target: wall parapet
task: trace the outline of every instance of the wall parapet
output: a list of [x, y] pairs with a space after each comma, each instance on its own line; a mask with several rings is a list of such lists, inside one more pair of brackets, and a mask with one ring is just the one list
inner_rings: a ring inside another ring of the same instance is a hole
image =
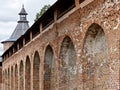
[[[79, 8], [77, 7], [78, 3], [77, 4], [76, 6], [76, 2], [78, 2], [77, 0], [65, 0], [67, 1], [62, 0], [58, 0], [55, 4], [48, 9], [38, 20], [39, 21], [37, 21], [28, 29], [26, 33], [19, 38], [8, 50], [6, 50], [2, 56], [3, 60], [4, 61], [11, 56], [21, 49], [32, 40], [37, 36], [43, 31], [47, 28], [52, 24], [56, 24], [54, 23], [61, 18], [63, 18], [65, 14], [66, 14], [72, 10], [72, 9], [76, 9], [76, 10], [81, 8], [80, 5], [83, 5], [84, 3], [86, 4], [85, 2], [89, 1], [87, 0], [79, 0]], [[90, 2], [85, 6], [90, 5], [88, 4], [92, 2]], [[64, 6], [63, 8], [60, 6]], [[93, 1], [95, 0], [90, 0]]]

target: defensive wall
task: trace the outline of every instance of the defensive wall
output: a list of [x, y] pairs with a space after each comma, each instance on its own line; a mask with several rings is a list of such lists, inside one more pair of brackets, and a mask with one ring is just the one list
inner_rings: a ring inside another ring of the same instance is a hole
[[42, 17], [29, 28], [27, 32], [16, 41], [3, 55], [3, 65], [2, 69], [3, 77], [3, 90], [119, 90], [120, 88], [120, 46], [120, 0], [58, 0]]

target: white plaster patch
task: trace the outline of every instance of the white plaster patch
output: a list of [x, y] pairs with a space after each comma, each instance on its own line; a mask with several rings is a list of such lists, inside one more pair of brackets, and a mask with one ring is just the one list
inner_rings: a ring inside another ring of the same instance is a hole
[[117, 30], [120, 24], [120, 18], [117, 18], [116, 20], [117, 22], [117, 24], [114, 28], [113, 26], [113, 30]]
[[81, 53], [81, 49], [80, 48], [77, 52], [79, 55]]
[[82, 67], [82, 65], [79, 65], [78, 68], [78, 72], [81, 74], [83, 70]]
[[115, 3], [111, 2], [111, 0], [107, 0], [105, 4], [106, 8], [109, 8], [113, 6], [114, 4]]
[[100, 65], [102, 68], [103, 64], [103, 63], [101, 63]]
[[83, 32], [83, 24], [80, 24], [80, 32]]
[[75, 66], [73, 67], [69, 67], [68, 70], [71, 74], [76, 75], [77, 73], [77, 67]]
[[88, 58], [88, 61], [91, 61], [91, 58]]
[[108, 28], [107, 29], [111, 28], [110, 23], [109, 25], [108, 21], [104, 21], [103, 23], [104, 27]]
[[79, 57], [82, 55], [78, 54], [76, 55]]
[[116, 52], [117, 50], [117, 48], [115, 47], [111, 47], [110, 50], [112, 52]]

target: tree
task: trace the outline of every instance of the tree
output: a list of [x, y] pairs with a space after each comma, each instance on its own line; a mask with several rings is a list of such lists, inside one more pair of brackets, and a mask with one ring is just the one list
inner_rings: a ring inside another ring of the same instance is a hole
[[44, 6], [40, 11], [40, 12], [36, 14], [36, 17], [34, 21], [36, 21], [47, 11], [50, 7], [49, 3], [48, 5], [44, 5]]

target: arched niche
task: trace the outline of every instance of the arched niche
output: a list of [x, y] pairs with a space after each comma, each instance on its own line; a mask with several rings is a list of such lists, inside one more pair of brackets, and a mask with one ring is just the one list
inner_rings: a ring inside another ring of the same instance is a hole
[[5, 90], [7, 90], [8, 86], [8, 73], [6, 69], [5, 71]]
[[10, 68], [8, 68], [8, 84], [7, 87], [8, 85], [8, 90], [10, 90]]
[[13, 67], [11, 67], [11, 89], [14, 90], [14, 76]]
[[44, 90], [55, 90], [55, 76], [54, 78], [55, 71], [54, 70], [55, 68], [54, 55], [53, 51], [50, 45], [48, 45], [45, 52], [44, 61], [44, 73], [45, 71], [44, 76]]
[[105, 75], [108, 74], [109, 71], [107, 53], [108, 55], [108, 46], [104, 31], [103, 32], [103, 28], [99, 25], [95, 23], [93, 23], [88, 29], [87, 33], [86, 34], [84, 45], [84, 51], [83, 49], [85, 56], [84, 64], [83, 67], [84, 65], [83, 71], [85, 72], [83, 72], [85, 77], [83, 78], [84, 84], [84, 88], [88, 88], [90, 90], [101, 90], [101, 87], [104, 90], [106, 90], [107, 85], [106, 85], [108, 81], [107, 82], [108, 76]]
[[20, 84], [20, 89], [18, 90], [23, 90], [24, 88], [24, 70], [23, 61], [21, 61], [20, 64], [20, 70], [19, 75], [20, 81], [19, 86]]
[[25, 69], [25, 90], [31, 90], [31, 66], [29, 57], [27, 56], [26, 60]]
[[74, 45], [71, 39], [72, 38], [69, 38], [68, 36], [64, 38], [62, 43], [61, 45], [60, 54], [59, 59], [60, 57], [59, 70], [59, 74], [60, 78], [59, 83], [59, 88], [63, 90], [74, 90], [74, 89], [76, 90], [77, 88], [77, 81], [76, 83], [77, 72], [76, 59], [77, 59], [75, 50]]
[[3, 90], [7, 90], [6, 85], [7, 87], [7, 80], [6, 82], [7, 78], [6, 75], [7, 77], [7, 73], [6, 68], [3, 72]]
[[18, 90], [18, 67], [16, 63], [15, 68], [15, 90]]
[[40, 67], [40, 59], [39, 54], [36, 50], [34, 57], [33, 68], [33, 90], [39, 90], [40, 87], [39, 86], [40, 79], [39, 75]]

